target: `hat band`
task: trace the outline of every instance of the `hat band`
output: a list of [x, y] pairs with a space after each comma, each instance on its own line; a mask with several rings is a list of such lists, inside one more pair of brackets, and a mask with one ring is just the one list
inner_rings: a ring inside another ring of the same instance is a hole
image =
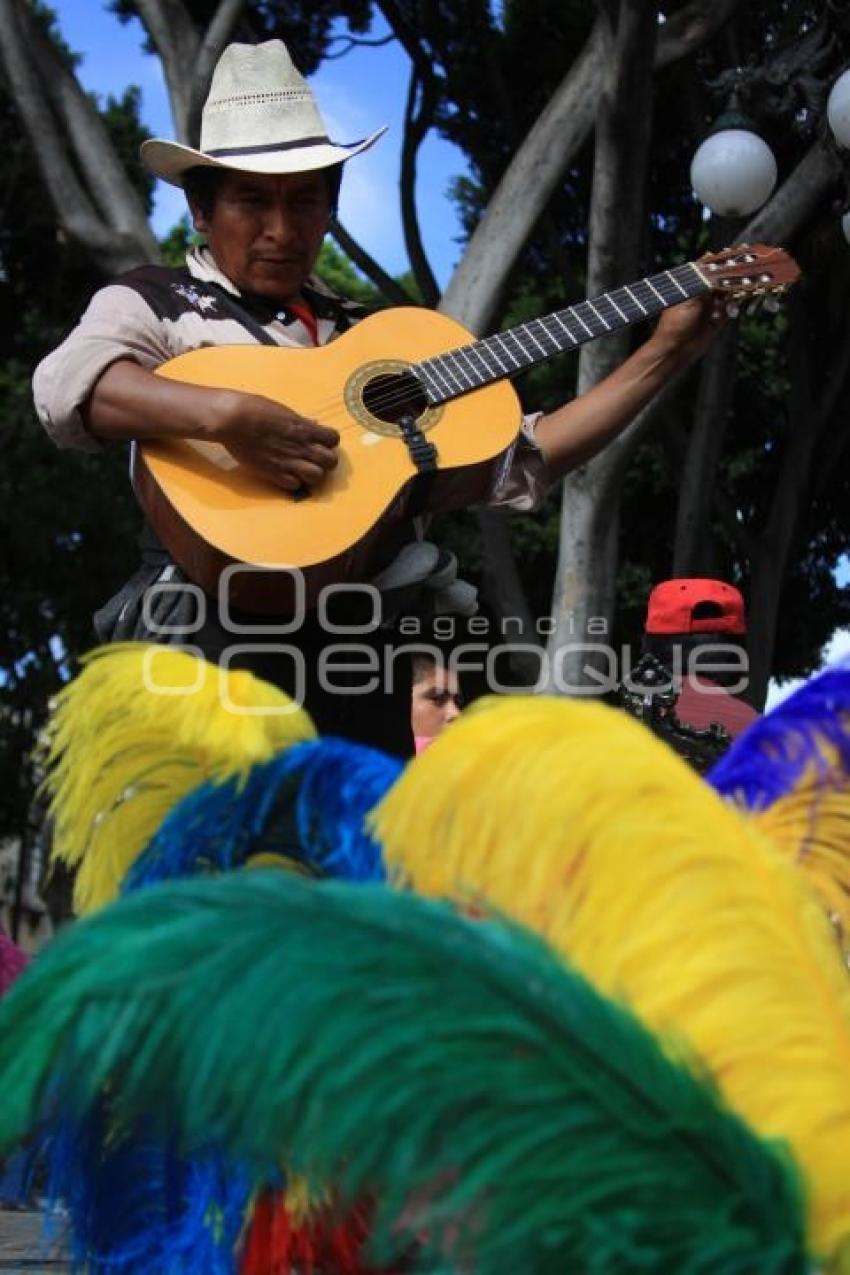
[[205, 153], [212, 157], [256, 154], [296, 149], [325, 144], [331, 144], [328, 135], [321, 135], [288, 142], [264, 145], [209, 149]]

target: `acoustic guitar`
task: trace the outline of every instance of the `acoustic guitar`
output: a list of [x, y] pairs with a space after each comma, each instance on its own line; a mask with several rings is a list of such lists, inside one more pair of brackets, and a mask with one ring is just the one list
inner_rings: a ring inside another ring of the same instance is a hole
[[367, 579], [396, 548], [411, 512], [455, 509], [483, 500], [518, 433], [522, 411], [510, 379], [526, 368], [710, 291], [726, 295], [730, 303], [783, 290], [800, 276], [796, 263], [782, 250], [759, 245], [742, 245], [662, 272], [478, 341], [446, 315], [411, 307], [377, 312], [325, 347], [306, 349], [245, 345], [202, 348], [174, 358], [157, 369], [157, 374], [201, 386], [238, 389], [266, 396], [340, 431], [339, 464], [318, 486], [304, 493], [287, 493], [253, 470], [239, 464], [223, 446], [192, 440], [155, 440], [135, 448], [134, 489], [151, 525], [187, 576], [213, 595], [225, 570], [231, 604], [252, 610], [287, 613], [295, 604], [312, 605], [323, 585]]

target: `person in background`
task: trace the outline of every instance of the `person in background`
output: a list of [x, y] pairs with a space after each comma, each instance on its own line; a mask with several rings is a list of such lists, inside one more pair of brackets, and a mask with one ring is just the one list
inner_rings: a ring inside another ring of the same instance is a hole
[[673, 578], [657, 584], [650, 593], [645, 620], [643, 646], [645, 652], [661, 660], [680, 686], [674, 712], [681, 723], [696, 729], [704, 729], [713, 723], [719, 723], [733, 739], [761, 714], [744, 698], [749, 682], [749, 661], [746, 643], [746, 616], [744, 600], [739, 590], [727, 582], [710, 578]]
[[420, 753], [448, 726], [459, 716], [463, 706], [463, 700], [457, 672], [442, 660], [425, 653], [415, 653], [412, 657], [411, 725], [416, 753]]

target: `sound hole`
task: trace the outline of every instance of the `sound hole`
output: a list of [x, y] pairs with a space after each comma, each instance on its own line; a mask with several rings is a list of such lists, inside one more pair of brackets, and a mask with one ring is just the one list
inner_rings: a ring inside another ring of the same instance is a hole
[[395, 424], [403, 415], [412, 415], [416, 418], [426, 410], [428, 403], [424, 387], [410, 372], [398, 374], [382, 374], [369, 379], [362, 391], [362, 399], [365, 406], [372, 415], [380, 420]]

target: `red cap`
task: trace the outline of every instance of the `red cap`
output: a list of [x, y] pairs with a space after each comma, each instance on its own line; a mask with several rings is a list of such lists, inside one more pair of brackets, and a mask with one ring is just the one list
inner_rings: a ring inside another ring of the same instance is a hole
[[679, 578], [665, 581], [654, 587], [649, 596], [645, 628], [647, 634], [672, 635], [707, 633], [727, 633], [743, 635], [746, 631], [745, 607], [742, 595], [733, 585], [714, 579]]

